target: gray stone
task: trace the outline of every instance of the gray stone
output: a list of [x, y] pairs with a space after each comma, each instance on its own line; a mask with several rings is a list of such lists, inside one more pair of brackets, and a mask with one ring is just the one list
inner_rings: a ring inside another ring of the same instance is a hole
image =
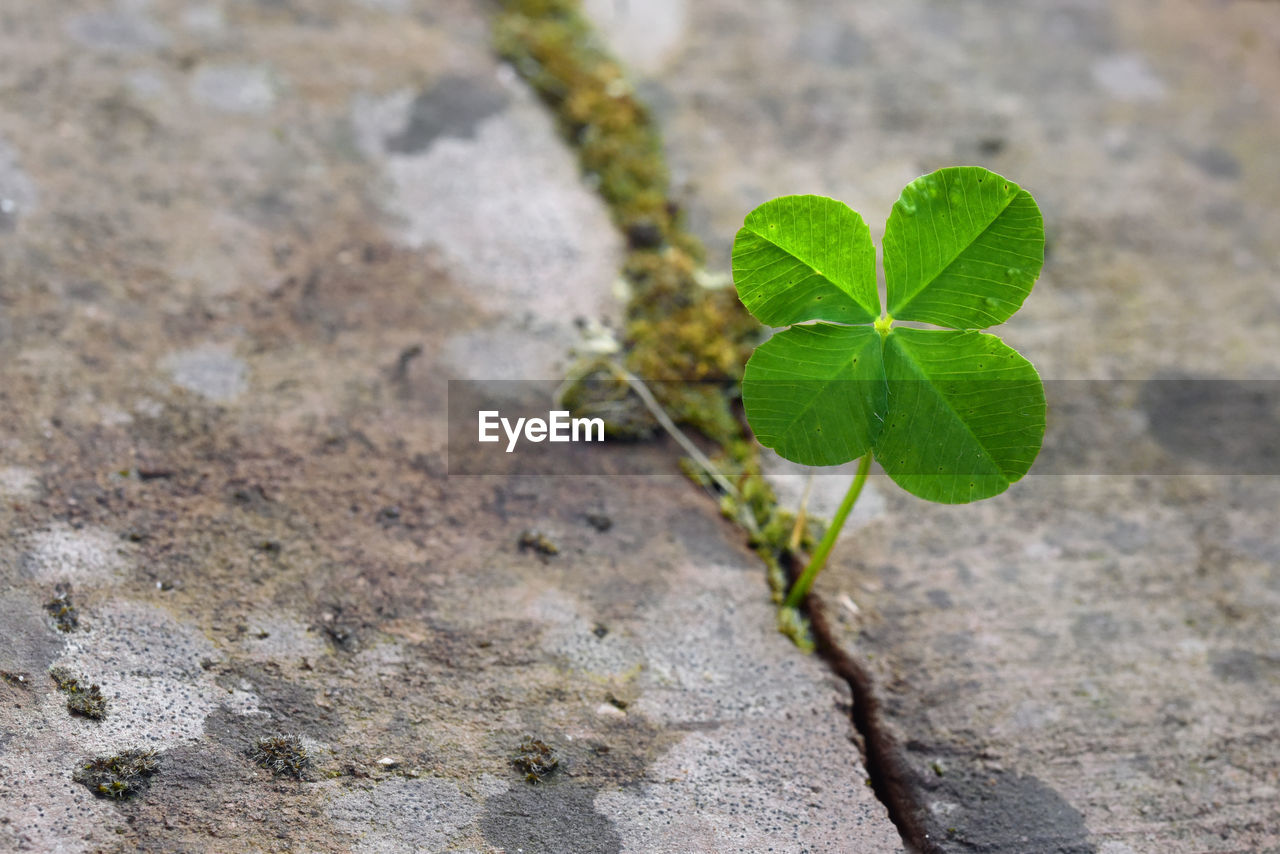
[[489, 798], [481, 824], [486, 840], [504, 851], [530, 851], [581, 852], [585, 854], [621, 854], [622, 838], [612, 822], [595, 810], [592, 802], [597, 789], [570, 783], [552, 786], [518, 786], [501, 795]]
[[233, 355], [232, 348], [220, 345], [202, 345], [197, 347], [180, 351], [167, 356], [162, 360], [162, 368], [168, 372], [177, 385], [217, 402], [230, 402], [243, 393], [247, 386], [248, 365]]
[[25, 549], [20, 562], [21, 575], [48, 587], [63, 582], [75, 584], [89, 583], [99, 585], [113, 584], [125, 573], [127, 566], [125, 545], [118, 536], [107, 530], [90, 528], [75, 529], [65, 525], [56, 525], [29, 534], [24, 540]]
[[1091, 68], [1092, 76], [1097, 85], [1110, 95], [1120, 100], [1129, 101], [1150, 101], [1163, 99], [1166, 94], [1166, 86], [1153, 72], [1140, 56], [1126, 54], [1107, 57], [1097, 60]]
[[[155, 0], [109, 7], [173, 32], [174, 56], [154, 62], [134, 32], [108, 51], [105, 31], [77, 24], [96, 47], [62, 37], [68, 24], [45, 3], [9, 12], [31, 38], [5, 57], [5, 148], [0, 181], [39, 176], [39, 212], [3, 236], [0, 440], [0, 586], [4, 597], [2, 669], [32, 674], [32, 684], [0, 682], [1, 848], [72, 852], [153, 850], [460, 851], [658, 851], [723, 834], [735, 850], [828, 846], [836, 838], [876, 851], [901, 851], [898, 835], [868, 786], [847, 718], [847, 689], [777, 632], [762, 565], [669, 457], [670, 478], [448, 477], [447, 378], [560, 378], [578, 334], [575, 318], [617, 326], [622, 305], [613, 294], [623, 243], [543, 106], [491, 56], [487, 4], [356, 3], [193, 4]], [[151, 746], [161, 751], [150, 785], [122, 805], [98, 798], [70, 777], [92, 755]], [[102, 722], [72, 717], [45, 671], [57, 663], [100, 683], [110, 705]], [[297, 734], [311, 756], [298, 777], [254, 765], [248, 754], [259, 737]], [[551, 744], [561, 763], [544, 783], [530, 784], [513, 761], [527, 736]], [[65, 635], [42, 610], [57, 583], [71, 581], [81, 626]], [[520, 532], [536, 528], [555, 538], [554, 556], [520, 550]], [[602, 532], [587, 517], [604, 511], [613, 524]]]
[[410, 848], [414, 850], [445, 850], [463, 829], [473, 824], [480, 815], [480, 803], [463, 794], [457, 785], [449, 781], [435, 778], [391, 779], [364, 790], [357, 790], [338, 795], [328, 804], [327, 811], [332, 820], [359, 840], [354, 850], [371, 854], [390, 854]]
[[101, 50], [128, 53], [137, 53], [159, 49], [169, 45], [170, 38], [166, 30], [141, 11], [127, 8], [124, 4], [116, 10], [84, 13], [70, 18], [66, 24], [67, 33], [76, 41], [85, 46]]
[[437, 137], [474, 138], [477, 127], [482, 121], [502, 110], [509, 103], [505, 91], [493, 81], [453, 75], [436, 82], [432, 87], [415, 97], [409, 108], [406, 125], [401, 131], [385, 140], [385, 151], [396, 154], [415, 154], [426, 150]]
[[[1275, 514], [1275, 476], [1143, 477], [1153, 471], [1270, 471], [1270, 398], [1240, 394], [1232, 379], [1273, 377], [1280, 366], [1280, 312], [1271, 275], [1252, 265], [1280, 263], [1258, 228], [1280, 228], [1268, 196], [1278, 191], [1268, 147], [1248, 142], [1277, 136], [1275, 111], [1256, 109], [1256, 93], [1277, 87], [1275, 71], [1231, 61], [1225, 43], [1261, 33], [1258, 11], [1174, 3], [1140, 9], [1086, 2], [956, 8], [925, 2], [851, 6], [820, 2], [694, 5], [683, 46], [640, 85], [661, 111], [677, 186], [688, 186], [688, 215], [722, 266], [745, 211], [776, 194], [817, 192], [843, 199], [866, 217], [875, 239], [903, 183], [938, 166], [979, 161], [1030, 188], [1045, 213], [1050, 255], [1032, 298], [999, 333], [1052, 379], [1124, 378], [1094, 401], [1098, 428], [1081, 432], [1080, 475], [1048, 458], [1053, 476], [1031, 476], [999, 498], [970, 507], [937, 507], [909, 498], [879, 474], [871, 479], [884, 504], [845, 537], [818, 587], [846, 650], [868, 666], [883, 696], [884, 729], [896, 738], [930, 842], [943, 850], [1156, 852], [1270, 850], [1280, 848], [1280, 796], [1266, 768], [1277, 764], [1273, 689], [1280, 636], [1261, 614], [1277, 607]], [[1216, 306], [1232, 306], [1229, 331], [1203, 334]], [[1079, 428], [1050, 410], [1049, 445]], [[1129, 476], [1105, 476], [1114, 444], [1137, 452], [1117, 461]], [[1194, 400], [1179, 396], [1172, 377], [1204, 380]], [[1271, 175], [1248, 188], [1233, 176]]]
[[586, 13], [608, 42], [611, 49], [637, 73], [654, 73], [660, 70], [666, 62], [680, 47], [689, 24], [688, 0], [646, 0], [640, 3], [633, 0], [585, 0], [583, 6]]
[[[66, 15], [37, 3], [7, 13], [31, 36], [6, 54], [0, 177], [3, 301], [0, 500], [3, 669], [35, 676], [31, 685], [2, 683], [0, 847], [50, 851], [219, 850], [429, 850], [782, 851], [902, 850], [858, 752], [846, 685], [776, 632], [762, 565], [706, 498], [673, 471], [672, 478], [447, 477], [446, 378], [557, 377], [577, 336], [573, 318], [619, 322], [612, 284], [623, 245], [541, 104], [491, 57], [484, 4], [359, 3], [199, 5], [153, 0]], [[1178, 423], [1225, 408], [1224, 397], [1172, 398], [1149, 380], [1270, 378], [1280, 368], [1272, 93], [1274, 30], [1253, 6], [987, 3], [961, 9], [922, 0], [872, 4], [703, 2], [590, 6], [660, 114], [680, 199], [722, 270], [743, 212], [775, 194], [824, 191], [865, 213], [875, 238], [903, 183], [934, 167], [977, 158], [1035, 192], [1050, 228], [1049, 263], [1033, 297], [1002, 333], [1051, 379], [1124, 377], [1146, 391], [1092, 402], [1146, 457], [1237, 469], [1248, 459], [1236, 446], [1206, 450]], [[1277, 849], [1275, 610], [1280, 604], [1274, 477], [1030, 476], [1007, 495], [973, 507], [923, 506], [877, 475], [820, 585], [838, 641], [871, 671], [931, 839], [943, 850], [1173, 852]], [[163, 751], [152, 785], [123, 807], [96, 798], [70, 776], [88, 755], [153, 744]], [[43, 671], [58, 662], [101, 682], [112, 706], [101, 723], [71, 717]], [[302, 779], [276, 778], [245, 755], [258, 736], [300, 733], [314, 760]], [[561, 766], [541, 784], [528, 783], [512, 760], [526, 735], [553, 745]], [[41, 610], [58, 581], [72, 581], [83, 627], [61, 635]], [[822, 479], [810, 506], [824, 512], [847, 486], [848, 472]], [[520, 551], [522, 530], [550, 531], [556, 555]], [[794, 501], [799, 472], [777, 463], [770, 470]], [[1244, 407], [1231, 420], [1270, 424], [1274, 412]], [[1071, 434], [1086, 449], [1112, 439], [1098, 428]], [[154, 60], [182, 32], [182, 63]], [[604, 532], [584, 520], [601, 511], [614, 521]]]
[[9, 500], [16, 500], [33, 497], [39, 491], [39, 481], [38, 474], [33, 470], [19, 466], [6, 466], [0, 469], [0, 494]]
[[197, 69], [191, 79], [190, 90], [192, 97], [198, 102], [223, 112], [234, 114], [261, 115], [270, 111], [275, 103], [277, 86], [270, 70], [264, 66], [223, 65], [219, 66], [203, 66]]
[[15, 229], [18, 218], [34, 207], [36, 200], [36, 192], [31, 180], [19, 167], [16, 151], [0, 138], [0, 234]]
[[[407, 246], [435, 248], [447, 259], [452, 270], [488, 298], [490, 310], [497, 308], [496, 298], [509, 307], [505, 322], [522, 322], [526, 317], [551, 328], [542, 338], [564, 351], [576, 340], [571, 321], [580, 315], [594, 320], [616, 318], [620, 306], [603, 284], [616, 278], [621, 246], [600, 200], [582, 184], [574, 160], [558, 140], [548, 116], [517, 83], [508, 80], [506, 94], [497, 82], [481, 79], [459, 94], [457, 79], [439, 82], [426, 98], [397, 95], [382, 101], [358, 100], [352, 117], [364, 149], [381, 161], [394, 189], [390, 204], [404, 223], [403, 238]], [[449, 108], [451, 126], [439, 125], [436, 115], [456, 97], [468, 102], [467, 112]], [[549, 366], [538, 373], [537, 362], [525, 362], [527, 378], [546, 379], [556, 374]], [[486, 378], [514, 377], [509, 372]], [[495, 113], [509, 99], [512, 105]]]

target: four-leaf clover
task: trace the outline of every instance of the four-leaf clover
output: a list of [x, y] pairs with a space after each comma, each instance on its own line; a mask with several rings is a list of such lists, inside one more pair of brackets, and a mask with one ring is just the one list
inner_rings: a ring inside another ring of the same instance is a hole
[[[915, 180], [904, 189], [886, 224], [883, 250], [888, 312], [882, 315], [876, 277], [875, 250], [863, 218], [839, 201], [819, 196], [785, 196], [763, 204], [748, 215], [733, 247], [733, 275], [742, 304], [763, 324], [783, 328], [756, 349], [746, 367], [742, 391], [747, 418], [759, 441], [793, 462], [820, 467], [873, 455], [893, 481], [919, 497], [945, 503], [963, 503], [998, 495], [1027, 472], [1039, 452], [1045, 428], [1045, 397], [1039, 375], [1029, 361], [984, 329], [1004, 322], [1019, 308], [1033, 286], [1043, 263], [1044, 236], [1041, 215], [1030, 194], [1005, 178], [979, 167], [946, 168]], [[894, 326], [903, 320], [936, 328]]]

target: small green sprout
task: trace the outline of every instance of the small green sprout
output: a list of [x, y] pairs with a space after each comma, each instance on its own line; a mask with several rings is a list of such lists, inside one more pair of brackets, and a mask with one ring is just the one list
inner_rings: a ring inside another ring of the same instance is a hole
[[288, 773], [302, 780], [304, 772], [312, 764], [309, 753], [299, 737], [292, 735], [275, 735], [256, 739], [249, 753], [249, 757], [255, 764], [272, 771], [277, 775]]
[[122, 800], [139, 791], [144, 780], [156, 771], [159, 764], [154, 750], [128, 750], [114, 756], [93, 758], [84, 762], [73, 774], [73, 779], [89, 788], [96, 796]]
[[[748, 214], [733, 246], [734, 280], [742, 303], [760, 322], [782, 329], [757, 348], [747, 364], [741, 390], [747, 418], [759, 441], [789, 460], [808, 466], [836, 465], [860, 459], [854, 482], [784, 604], [792, 609], [802, 604], [862, 489], [874, 457], [893, 481], [917, 497], [944, 503], [966, 503], [1000, 494], [1031, 468], [1043, 441], [1046, 408], [1043, 385], [1033, 365], [994, 335], [979, 331], [1006, 321], [1027, 298], [1043, 264], [1044, 235], [1041, 214], [1029, 193], [1001, 176], [976, 166], [942, 169], [909, 183], [893, 207], [885, 229], [883, 255], [888, 310], [882, 313], [877, 284], [875, 249], [862, 217], [839, 201], [819, 196], [785, 196], [763, 204]], [[941, 328], [894, 326], [896, 320]]]

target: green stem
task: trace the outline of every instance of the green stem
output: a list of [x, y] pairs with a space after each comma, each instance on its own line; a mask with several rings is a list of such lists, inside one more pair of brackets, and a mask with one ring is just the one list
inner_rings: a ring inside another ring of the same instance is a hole
[[793, 586], [785, 602], [785, 607], [796, 608], [804, 601], [818, 573], [824, 566], [827, 558], [836, 541], [843, 526], [862, 490], [870, 470], [873, 453], [869, 450], [861, 459], [853, 482], [803, 573]]

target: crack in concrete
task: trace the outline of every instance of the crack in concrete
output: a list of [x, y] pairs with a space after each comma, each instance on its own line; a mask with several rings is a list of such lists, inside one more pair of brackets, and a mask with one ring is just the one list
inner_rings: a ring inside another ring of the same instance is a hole
[[[818, 593], [809, 593], [804, 608], [810, 624], [816, 652], [839, 678], [848, 684], [852, 697], [850, 717], [858, 736], [857, 740], [873, 792], [884, 807], [903, 840], [904, 845], [911, 854], [944, 854], [945, 849], [929, 835], [927, 818], [927, 807], [922, 800], [922, 788], [916, 784], [905, 753], [884, 720], [874, 682], [865, 667], [838, 643], [824, 601]], [[784, 557], [788, 574], [793, 582], [803, 569], [791, 554]]]
[[[849, 684], [854, 699], [852, 717], [860, 739], [864, 766], [871, 780], [873, 792], [883, 804], [909, 851], [927, 854], [943, 851], [928, 836], [921, 787], [914, 784], [906, 757], [882, 721], [871, 679], [863, 667], [836, 644], [818, 597], [809, 596], [810, 615], [818, 651], [834, 672]], [[544, 78], [539, 86], [538, 75], [530, 73], [532, 55], [538, 52], [539, 44], [521, 42], [522, 29], [509, 21], [510, 33], [495, 24], [496, 42], [509, 42], [501, 52], [524, 74], [531, 87], [543, 95], [543, 102], [564, 121], [557, 108], [564, 98], [563, 92], [548, 99]], [[596, 47], [585, 47], [591, 27], [572, 2], [529, 12], [530, 16], [558, 21], [565, 31], [571, 50], [583, 51], [597, 61], [606, 55]], [[628, 219], [623, 201], [602, 189], [602, 195], [609, 201], [621, 228], [634, 238], [625, 225]], [[642, 138], [653, 145], [658, 158], [657, 132], [650, 131], [644, 109], [637, 104], [635, 120], [643, 128]], [[697, 243], [691, 235], [680, 235], [680, 225], [667, 214], [666, 227], [673, 233], [665, 235], [673, 243]], [[668, 196], [664, 173], [655, 182], [662, 198]], [[780, 555], [788, 570], [797, 570], [789, 555]], [[583, 57], [571, 54], [569, 65], [575, 69]], [[507, 12], [522, 11], [519, 3], [508, 3]], [[583, 85], [578, 80], [560, 81], [562, 86]], [[582, 144], [571, 136], [571, 143], [578, 149]], [[658, 232], [659, 243], [664, 237], [662, 228]], [[614, 157], [614, 167], [623, 165]], [[704, 428], [710, 439], [717, 438]]]

